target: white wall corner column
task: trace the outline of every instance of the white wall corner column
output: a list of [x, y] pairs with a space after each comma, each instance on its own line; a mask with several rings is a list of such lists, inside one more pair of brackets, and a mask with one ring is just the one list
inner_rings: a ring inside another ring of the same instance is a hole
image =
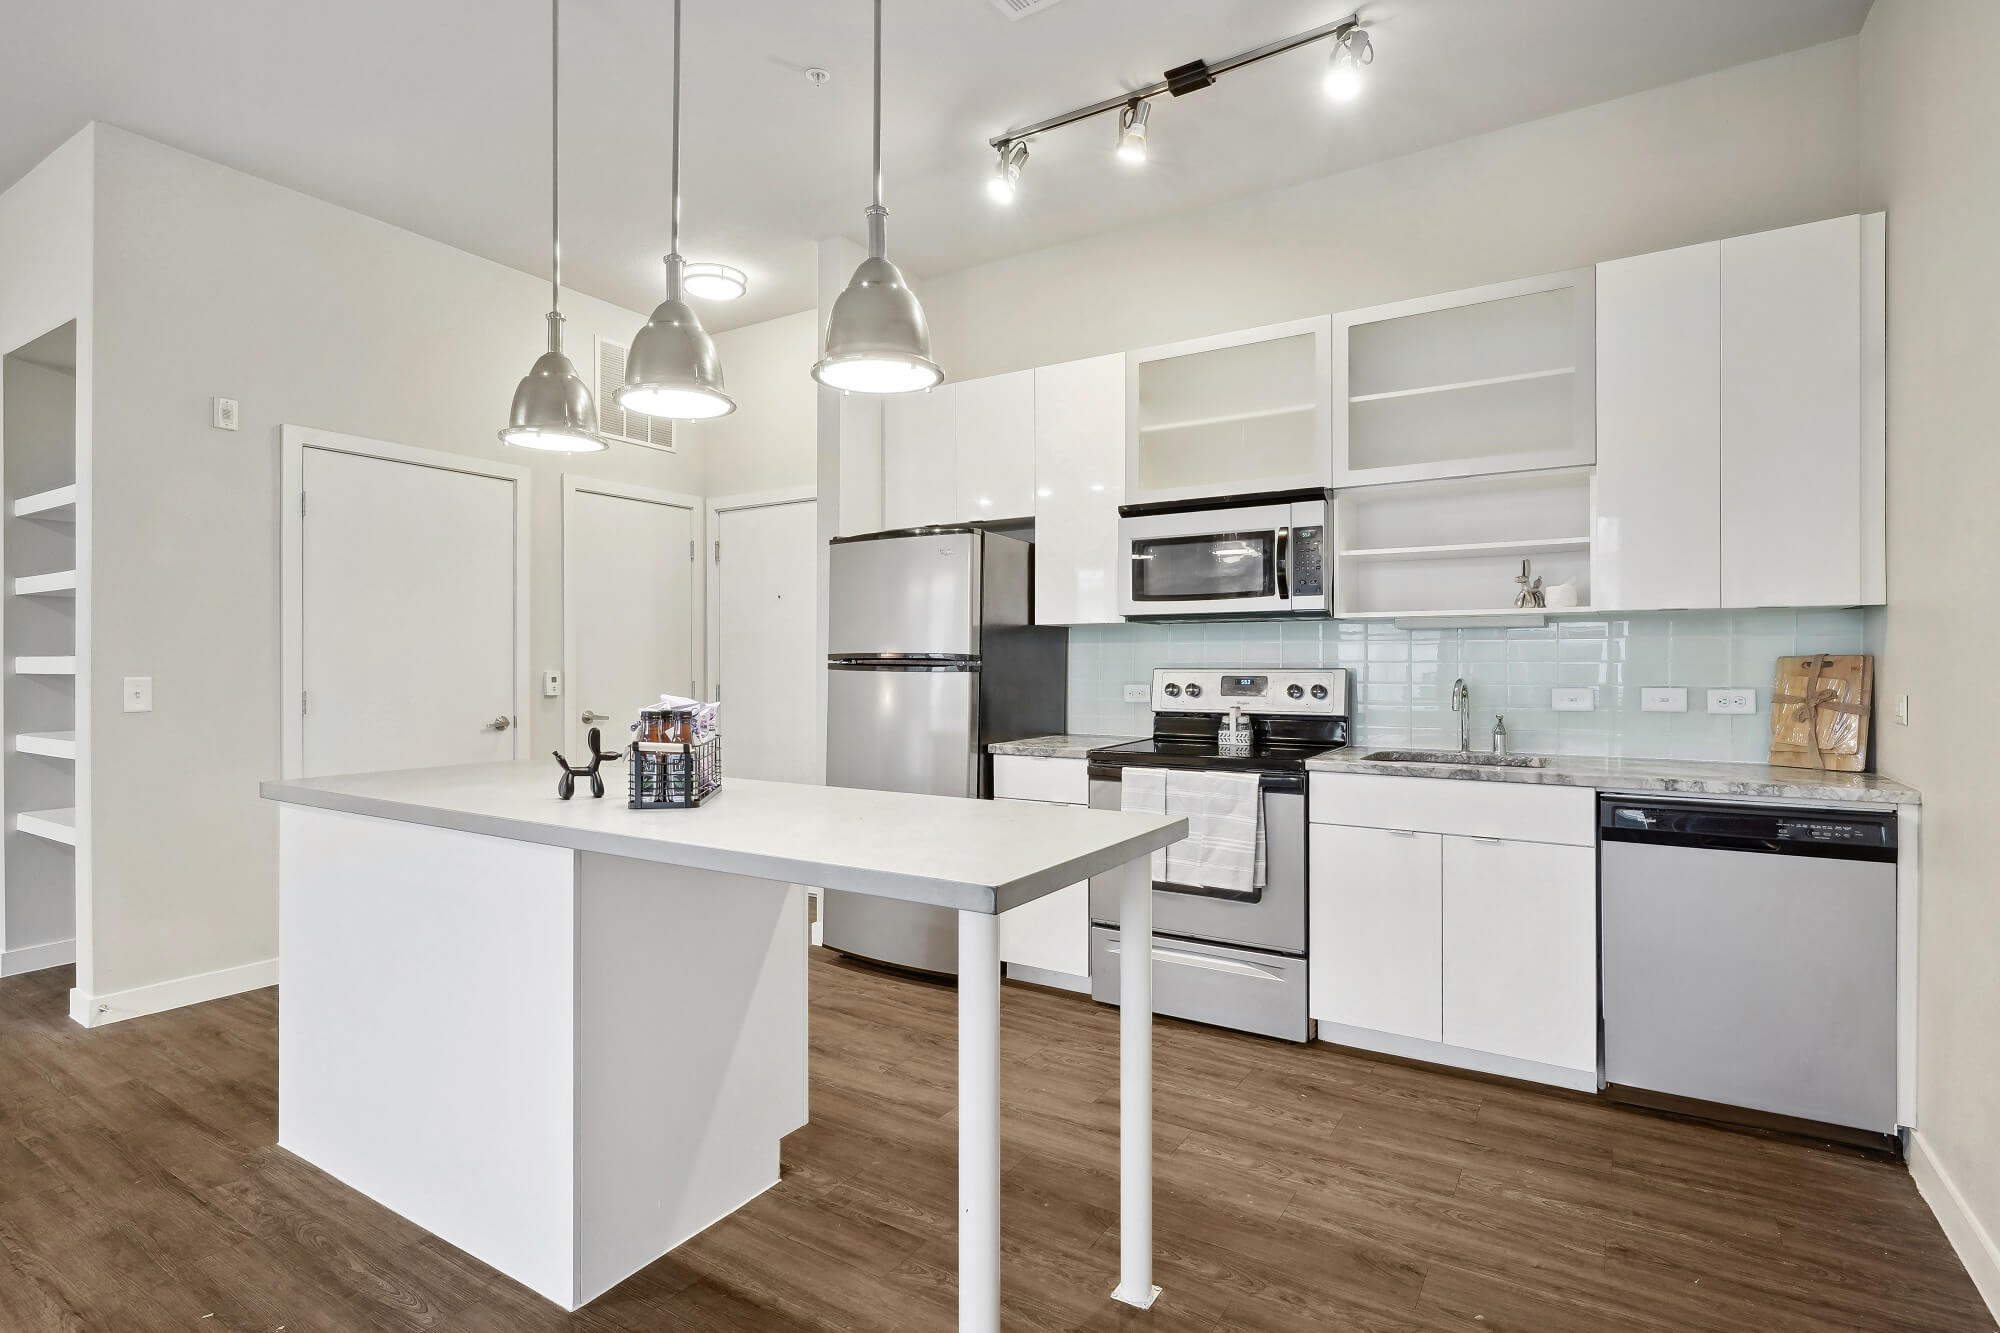
[[[850, 487], [865, 495], [869, 489], [867, 475], [843, 476], [843, 395], [822, 385], [818, 389], [816, 472], [818, 506], [816, 656], [823, 662], [827, 652], [830, 567], [829, 542], [842, 532], [843, 500]], [[816, 245], [816, 279], [817, 301], [815, 356], [823, 345], [825, 328], [834, 302], [866, 255], [864, 248], [840, 236], [822, 239]], [[816, 735], [826, 735], [826, 677], [822, 670], [817, 684], [815, 712]], [[877, 407], [872, 509], [880, 517], [880, 413]]]

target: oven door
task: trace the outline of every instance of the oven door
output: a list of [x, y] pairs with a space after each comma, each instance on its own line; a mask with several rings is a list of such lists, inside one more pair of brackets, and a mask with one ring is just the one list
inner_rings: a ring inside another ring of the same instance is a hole
[[[1309, 502], [1132, 515], [1120, 518], [1119, 533], [1126, 566], [1119, 599], [1121, 615], [1133, 619], [1324, 613], [1328, 604], [1320, 572], [1326, 509], [1324, 502]], [[1303, 587], [1294, 576], [1296, 566], [1309, 576]]]

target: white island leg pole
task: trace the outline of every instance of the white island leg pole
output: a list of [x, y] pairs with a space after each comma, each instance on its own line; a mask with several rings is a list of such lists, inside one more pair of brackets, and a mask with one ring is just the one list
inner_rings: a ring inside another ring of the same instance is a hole
[[1159, 1292], [1152, 1279], [1153, 1200], [1152, 1121], [1152, 963], [1153, 895], [1150, 857], [1140, 857], [1111, 872], [1119, 877], [1120, 969], [1120, 1145], [1121, 1151], [1120, 1282], [1113, 1299], [1143, 1309], [1151, 1307]]
[[997, 914], [962, 911], [958, 913], [958, 1117], [959, 1333], [999, 1333], [1000, 1326], [999, 937]]

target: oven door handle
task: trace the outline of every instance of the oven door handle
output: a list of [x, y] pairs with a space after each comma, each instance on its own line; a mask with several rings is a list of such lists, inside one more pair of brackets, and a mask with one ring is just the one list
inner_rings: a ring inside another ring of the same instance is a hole
[[1277, 529], [1275, 558], [1277, 586], [1277, 596], [1280, 601], [1289, 602], [1290, 598], [1288, 565], [1289, 559], [1289, 526], [1281, 526]]
[[[1283, 983], [1286, 978], [1277, 970], [1239, 960], [1166, 948], [1155, 944], [1151, 951], [1152, 961], [1196, 968], [1246, 978]], [[1107, 948], [1111, 956], [1120, 957], [1122, 949], [1122, 941], [1112, 941]]]

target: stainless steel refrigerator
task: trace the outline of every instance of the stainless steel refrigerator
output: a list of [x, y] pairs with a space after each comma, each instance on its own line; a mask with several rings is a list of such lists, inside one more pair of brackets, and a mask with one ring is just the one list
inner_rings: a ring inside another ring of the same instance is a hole
[[[990, 795], [990, 743], [1064, 730], [1067, 631], [1032, 625], [1032, 542], [970, 527], [937, 527], [835, 538], [830, 552], [827, 775], [829, 785], [974, 798]], [[956, 974], [956, 924], [951, 911], [831, 891], [823, 897], [823, 942], [844, 953], [912, 969]]]

